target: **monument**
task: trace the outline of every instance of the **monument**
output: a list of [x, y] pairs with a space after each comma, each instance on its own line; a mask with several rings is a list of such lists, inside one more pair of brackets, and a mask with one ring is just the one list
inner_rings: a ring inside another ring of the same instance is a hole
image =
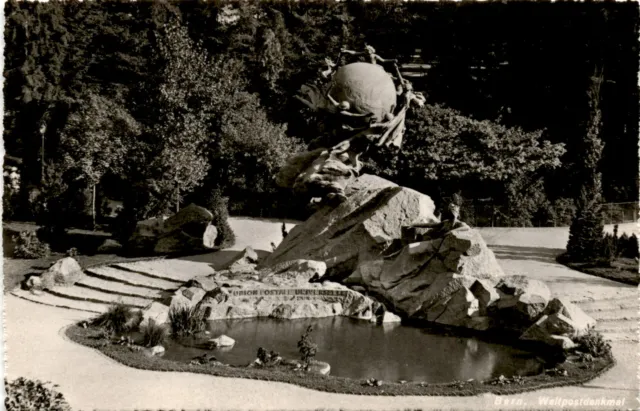
[[[272, 317], [285, 319], [344, 316], [382, 323], [387, 317], [491, 333], [502, 338], [529, 340], [563, 349], [573, 346], [573, 339], [586, 333], [595, 322], [571, 302], [554, 299], [545, 283], [525, 276], [505, 274], [479, 232], [460, 220], [460, 204], [449, 204], [440, 218], [436, 217], [434, 202], [427, 195], [372, 175], [361, 174], [360, 156], [370, 149], [387, 150], [401, 147], [405, 126], [405, 116], [412, 105], [423, 105], [424, 99], [401, 75], [396, 61], [383, 59], [369, 46], [362, 53], [343, 49], [336, 64], [329, 59], [316, 84], [302, 86], [299, 100], [319, 116], [318, 137], [305, 153], [293, 156], [277, 175], [277, 183], [309, 198], [318, 209], [309, 219], [293, 228], [271, 254], [260, 260], [252, 250], [246, 250], [225, 269], [208, 276], [195, 278], [185, 284], [172, 296], [170, 305], [201, 306], [209, 319]], [[145, 309], [144, 318], [165, 318], [170, 306]], [[344, 56], [367, 60], [340, 64]], [[392, 66], [392, 73], [385, 71], [384, 65]]]
[[[297, 98], [320, 117], [319, 135], [310, 145], [310, 151], [293, 157], [277, 176], [276, 181], [280, 186], [292, 188], [299, 193], [309, 195], [312, 203], [319, 205], [326, 203], [340, 203], [346, 199], [344, 190], [359, 174], [362, 167], [360, 156], [372, 147], [379, 149], [392, 149], [401, 147], [405, 126], [405, 115], [412, 105], [423, 106], [425, 99], [420, 92], [414, 92], [411, 82], [402, 77], [396, 60], [382, 59], [371, 46], [366, 46], [363, 52], [342, 49], [336, 63], [326, 58], [327, 69], [321, 72], [315, 83], [303, 85]], [[365, 58], [365, 62], [359, 61], [340, 64], [346, 58], [354, 59]], [[386, 71], [384, 65], [392, 67], [392, 74]]]

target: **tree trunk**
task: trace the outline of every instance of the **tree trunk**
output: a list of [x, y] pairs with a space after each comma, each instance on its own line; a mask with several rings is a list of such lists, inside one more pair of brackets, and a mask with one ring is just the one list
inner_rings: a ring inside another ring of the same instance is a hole
[[96, 184], [93, 184], [92, 193], [92, 220], [93, 224], [92, 225], [93, 230], [97, 229], [96, 228]]
[[179, 212], [179, 186], [177, 186], [176, 189], [176, 213]]
[[41, 179], [41, 183], [44, 184], [45, 178], [45, 164], [44, 160], [45, 152], [45, 134], [44, 130], [41, 130]]

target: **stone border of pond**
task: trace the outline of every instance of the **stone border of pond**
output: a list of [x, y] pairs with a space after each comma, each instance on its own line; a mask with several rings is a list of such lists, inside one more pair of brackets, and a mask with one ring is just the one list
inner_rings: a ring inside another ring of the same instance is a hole
[[502, 377], [484, 381], [454, 381], [449, 383], [401, 382], [382, 381], [378, 384], [372, 384], [367, 379], [355, 379], [310, 373], [300, 370], [293, 370], [289, 367], [277, 365], [263, 368], [251, 367], [240, 367], [216, 364], [193, 364], [164, 359], [160, 356], [147, 356], [141, 351], [100, 338], [100, 328], [91, 326], [86, 327], [76, 324], [66, 327], [64, 333], [69, 339], [81, 345], [98, 350], [108, 357], [122, 364], [133, 368], [154, 371], [185, 372], [232, 378], [240, 378], [287, 383], [319, 391], [354, 395], [421, 396], [470, 396], [488, 393], [499, 395], [516, 394], [546, 388], [583, 384], [604, 373], [615, 365], [615, 359], [611, 355], [595, 358], [590, 362], [574, 362], [566, 361], [555, 368], [539, 375], [506, 378]]

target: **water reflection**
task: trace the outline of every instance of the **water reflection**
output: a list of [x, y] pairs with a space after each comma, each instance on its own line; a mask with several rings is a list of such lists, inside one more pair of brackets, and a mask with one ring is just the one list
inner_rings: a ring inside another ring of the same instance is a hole
[[[331, 375], [355, 378], [376, 378], [390, 381], [407, 380], [434, 382], [445, 382], [470, 379], [483, 380], [498, 376], [525, 375], [537, 373], [541, 368], [541, 362], [535, 355], [506, 346], [488, 343], [471, 338], [463, 338], [431, 334], [419, 328], [395, 324], [378, 325], [341, 317], [332, 317], [321, 319], [279, 320], [271, 319], [250, 319], [210, 322], [208, 326], [211, 333], [209, 338], [224, 334], [236, 339], [236, 345], [230, 350], [212, 350], [213, 354], [221, 361], [234, 365], [246, 365], [255, 358], [258, 347], [276, 351], [287, 358], [298, 358], [297, 342], [309, 324], [314, 326], [313, 337], [319, 348], [317, 359], [331, 363]], [[185, 361], [205, 352], [206, 340], [191, 338], [167, 347], [165, 358]]]

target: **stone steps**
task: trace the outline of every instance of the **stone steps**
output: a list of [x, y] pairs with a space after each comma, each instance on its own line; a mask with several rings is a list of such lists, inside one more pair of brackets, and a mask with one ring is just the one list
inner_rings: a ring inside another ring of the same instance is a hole
[[163, 298], [163, 291], [140, 286], [129, 285], [121, 282], [113, 281], [87, 275], [76, 283], [75, 286], [85, 287], [93, 290], [125, 296], [146, 298], [155, 300]]
[[584, 311], [588, 313], [599, 311], [608, 311], [624, 309], [634, 309], [637, 313], [640, 308], [640, 302], [637, 297], [625, 297], [617, 299], [612, 299], [591, 301], [575, 303]]
[[120, 303], [137, 308], [143, 308], [149, 305], [154, 300], [149, 298], [135, 297], [127, 296], [111, 293], [99, 291], [84, 287], [77, 286], [61, 287], [55, 287], [47, 291], [51, 294], [63, 298], [106, 304]]
[[609, 321], [599, 321], [596, 326], [596, 330], [603, 332], [601, 333], [616, 332], [627, 332], [633, 334], [637, 334], [638, 330], [638, 322], [634, 320], [611, 320]]
[[140, 274], [150, 277], [183, 283], [197, 276], [204, 276], [213, 274], [216, 271], [207, 263], [173, 259], [161, 259], [157, 260], [149, 260], [126, 263], [121, 263], [113, 264], [111, 267]]
[[617, 331], [613, 331], [609, 332], [603, 332], [604, 339], [614, 342], [636, 342], [636, 343], [640, 341], [640, 339], [637, 334], [629, 332]]
[[589, 311], [585, 313], [598, 321], [625, 320], [632, 320], [637, 322], [640, 317], [637, 309], [617, 309], [619, 310], [593, 311]]
[[94, 313], [103, 313], [109, 308], [109, 304], [98, 303], [67, 298], [54, 295], [44, 291], [41, 295], [35, 295], [28, 291], [19, 289], [15, 289], [10, 293], [17, 297], [37, 303], [56, 307], [65, 308]]
[[139, 272], [128, 271], [115, 267], [105, 266], [88, 268], [85, 272], [88, 276], [96, 277], [105, 280], [118, 282], [133, 286], [143, 287], [160, 291], [167, 290], [177, 290], [182, 284], [182, 282], [176, 281], [171, 281], [154, 277], [150, 277], [144, 274], [138, 273]]

